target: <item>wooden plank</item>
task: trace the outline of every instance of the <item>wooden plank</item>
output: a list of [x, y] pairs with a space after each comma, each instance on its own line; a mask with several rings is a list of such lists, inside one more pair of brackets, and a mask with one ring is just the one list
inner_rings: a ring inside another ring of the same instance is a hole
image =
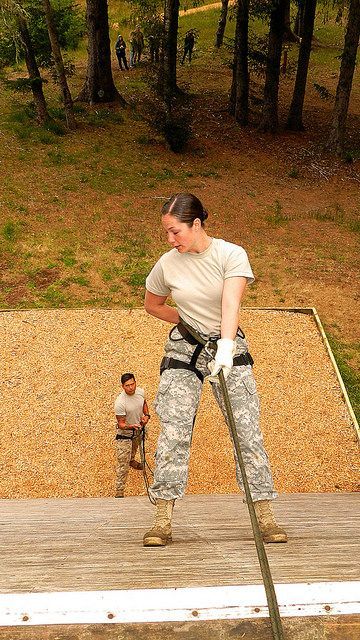
[[[111, 624], [95, 625], [68, 625], [40, 626], [14, 627], [0, 627], [0, 640], [61, 640], [145, 640], [210, 640], [232, 640], [236, 639], [255, 640], [271, 640], [270, 622], [266, 619], [258, 620], [220, 620], [203, 622], [150, 624], [132, 625]], [[283, 619], [283, 626], [286, 640], [359, 640], [360, 634], [360, 616], [330, 616], [326, 617]]]
[[[163, 549], [146, 549], [142, 547], [142, 535], [152, 522], [153, 508], [144, 497], [136, 497], [119, 500], [108, 498], [81, 499], [1, 500], [2, 568], [0, 579], [0, 593], [86, 590], [188, 587], [261, 584], [261, 577], [246, 506], [239, 495], [188, 496], [177, 504], [174, 513], [174, 543]], [[266, 549], [274, 581], [280, 583], [360, 580], [359, 556], [359, 494], [347, 494], [288, 494], [280, 497], [275, 507], [279, 521], [287, 527], [290, 539], [287, 545], [267, 545]]]

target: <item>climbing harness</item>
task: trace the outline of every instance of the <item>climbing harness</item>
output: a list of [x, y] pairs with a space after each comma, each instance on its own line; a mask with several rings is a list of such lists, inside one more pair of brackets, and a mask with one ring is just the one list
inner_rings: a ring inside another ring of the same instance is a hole
[[[229, 395], [223, 371], [221, 369], [218, 376], [225, 405], [226, 412], [235, 449], [242, 477], [245, 495], [253, 531], [254, 539], [262, 576], [267, 599], [271, 626], [274, 640], [284, 640], [284, 635], [273, 581], [265, 549], [256, 515], [244, 464]], [[180, 321], [186, 330], [198, 344], [201, 344], [208, 354], [215, 355], [216, 349], [216, 344], [213, 340], [207, 341], [200, 336], [194, 329], [182, 320]]]
[[[219, 337], [211, 337], [207, 342], [199, 335], [195, 338], [185, 323], [181, 320], [170, 332], [169, 337], [174, 341], [186, 340], [190, 345], [196, 345], [196, 347], [189, 362], [187, 362], [166, 356], [162, 359], [160, 367], [160, 376], [167, 369], [184, 369], [193, 371], [201, 382], [202, 384], [204, 380], [204, 376], [202, 373], [196, 366], [199, 355], [204, 348], [209, 353], [207, 349], [211, 348], [216, 349], [216, 342]], [[233, 360], [233, 366], [253, 365], [253, 358], [249, 352], [246, 352], [237, 356]], [[175, 338], [171, 335], [176, 328], [181, 335], [181, 338]], [[237, 334], [244, 338], [245, 336], [242, 330], [239, 327]]]

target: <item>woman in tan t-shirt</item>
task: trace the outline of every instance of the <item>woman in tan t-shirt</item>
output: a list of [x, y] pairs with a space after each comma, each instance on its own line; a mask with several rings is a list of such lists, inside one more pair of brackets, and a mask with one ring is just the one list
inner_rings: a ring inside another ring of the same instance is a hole
[[[254, 280], [246, 252], [242, 247], [207, 235], [204, 224], [208, 216], [200, 200], [192, 194], [180, 193], [171, 197], [162, 209], [162, 224], [172, 249], [160, 257], [146, 280], [145, 308], [148, 313], [174, 325], [165, 347], [165, 356], [161, 364], [161, 377], [155, 405], [162, 426], [156, 454], [156, 465], [151, 493], [156, 502], [156, 514], [154, 526], [144, 535], [144, 546], [164, 546], [172, 538], [171, 519], [175, 499], [183, 497], [186, 488], [192, 432], [204, 378], [210, 376], [213, 393], [226, 419], [225, 407], [218, 382], [218, 373], [222, 370], [226, 379], [251, 493], [264, 542], [287, 542], [286, 532], [277, 525], [271, 507], [271, 502], [277, 495], [275, 490], [259, 424], [259, 403], [252, 371], [252, 359], [248, 351], [244, 334], [238, 326], [239, 307], [247, 283]], [[189, 333], [181, 322], [181, 318], [204, 338], [217, 344], [215, 359]], [[240, 469], [237, 463], [236, 474], [239, 487], [243, 489]], [[170, 295], [176, 304], [176, 308], [166, 303]]]

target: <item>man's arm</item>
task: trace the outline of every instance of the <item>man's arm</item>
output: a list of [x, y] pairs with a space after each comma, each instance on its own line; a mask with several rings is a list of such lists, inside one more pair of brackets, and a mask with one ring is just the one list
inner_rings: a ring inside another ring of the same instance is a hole
[[116, 415], [117, 423], [119, 428], [122, 429], [139, 429], [141, 425], [137, 424], [130, 425], [126, 423], [126, 416], [122, 416]]
[[146, 426], [150, 418], [149, 410], [148, 407], [146, 399], [144, 399], [143, 408], [143, 415], [140, 422], [142, 426]]

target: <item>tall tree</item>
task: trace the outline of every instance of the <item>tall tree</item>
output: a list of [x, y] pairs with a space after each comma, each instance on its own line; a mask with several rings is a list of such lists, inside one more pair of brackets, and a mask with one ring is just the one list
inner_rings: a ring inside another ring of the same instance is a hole
[[168, 101], [175, 95], [178, 89], [177, 86], [177, 42], [178, 30], [179, 8], [179, 0], [165, 0], [164, 5], [164, 33], [163, 56], [163, 89], [165, 100]]
[[284, 23], [284, 35], [283, 37], [284, 41], [291, 42], [299, 42], [300, 40], [298, 35], [293, 32], [291, 27], [290, 10], [290, 0], [286, 0], [285, 10]]
[[297, 12], [294, 27], [294, 33], [301, 38], [303, 37], [304, 31], [304, 18], [305, 0], [296, 0], [297, 6]]
[[124, 107], [126, 102], [119, 93], [114, 83], [111, 66], [111, 55], [108, 16], [108, 9], [107, 0], [87, 0], [86, 9], [86, 17], [88, 37], [88, 61], [87, 72], [85, 82], [77, 100], [88, 102], [91, 104], [113, 102], [120, 102]]
[[223, 42], [226, 25], [228, 9], [229, 0], [222, 0], [221, 4], [221, 8], [219, 21], [215, 39], [215, 45], [218, 49], [222, 46]]
[[234, 54], [233, 75], [233, 79], [230, 103], [230, 110], [235, 116], [236, 121], [240, 124], [244, 126], [248, 124], [249, 97], [249, 80], [248, 57], [248, 34], [249, 12], [249, 0], [238, 0], [237, 5]]
[[340, 155], [344, 152], [344, 147], [347, 116], [355, 66], [360, 34], [360, 0], [350, 0], [348, 19], [339, 77], [335, 101], [333, 113], [332, 124], [329, 137], [328, 146]]
[[317, 0], [305, 0], [303, 20], [303, 35], [300, 46], [298, 60], [296, 79], [287, 124], [288, 128], [295, 131], [299, 131], [304, 129], [302, 117], [308, 71], [314, 27]]
[[59, 83], [63, 99], [67, 124], [70, 129], [74, 129], [76, 127], [76, 123], [74, 115], [72, 97], [68, 85], [62, 56], [56, 28], [54, 18], [53, 10], [49, 0], [42, 0], [43, 7], [50, 41]]
[[26, 19], [23, 13], [19, 11], [17, 14], [17, 20], [21, 42], [23, 47], [25, 60], [31, 85], [32, 92], [37, 113], [38, 121], [42, 124], [50, 120], [51, 120], [48, 112], [45, 98], [42, 86], [43, 83], [37, 63]]
[[275, 132], [278, 128], [278, 97], [281, 59], [285, 12], [287, 0], [274, 0], [270, 18], [270, 23], [265, 83], [264, 92], [264, 102], [261, 122], [259, 128], [263, 131]]

